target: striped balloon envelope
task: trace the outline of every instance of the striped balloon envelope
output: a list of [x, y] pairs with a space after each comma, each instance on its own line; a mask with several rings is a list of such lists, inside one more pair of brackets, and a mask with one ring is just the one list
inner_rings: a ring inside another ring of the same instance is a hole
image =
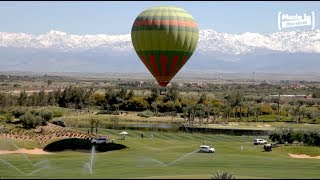
[[133, 24], [131, 32], [131, 37], [134, 48], [137, 54], [144, 64], [155, 78], [161, 87], [165, 87], [191, 57], [197, 46], [199, 37], [199, 33], [198, 26], [193, 17], [188, 12], [181, 8], [170, 6], [163, 6], [159, 7], [154, 7], [147, 9], [138, 15]]

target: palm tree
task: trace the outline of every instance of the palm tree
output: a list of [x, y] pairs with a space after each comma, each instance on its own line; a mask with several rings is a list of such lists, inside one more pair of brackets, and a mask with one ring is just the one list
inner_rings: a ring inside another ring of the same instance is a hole
[[205, 108], [203, 104], [201, 104], [198, 106], [198, 110], [196, 111], [198, 111], [199, 119], [200, 126], [201, 126], [203, 122], [203, 118], [205, 114]]
[[93, 134], [93, 129], [96, 123], [96, 121], [93, 117], [92, 119], [90, 119], [89, 123], [91, 131], [91, 134]]
[[194, 125], [195, 113], [195, 108], [192, 104], [191, 106], [187, 106], [188, 113], [188, 117], [189, 125], [193, 125], [192, 126]]
[[232, 112], [232, 108], [231, 105], [227, 104], [226, 103], [225, 110], [225, 116], [228, 122], [229, 122], [229, 119]]
[[107, 109], [107, 114], [110, 114], [110, 105], [109, 104], [105, 104], [105, 108]]
[[215, 106], [212, 108], [213, 116], [213, 123], [215, 123], [217, 116], [218, 115], [219, 116], [220, 109], [218, 108], [220, 107]]
[[152, 102], [151, 106], [154, 111], [154, 113], [156, 116], [158, 112], [158, 108], [157, 105], [158, 107], [158, 102], [154, 101], [155, 102]]
[[209, 124], [209, 121], [212, 108], [212, 104], [208, 104], [205, 108], [205, 112], [207, 116], [207, 122], [205, 123]]
[[227, 96], [227, 101], [228, 103], [231, 107], [233, 111], [233, 115], [236, 120], [236, 108], [239, 107], [240, 109], [240, 120], [241, 118], [241, 107], [244, 99], [242, 94], [239, 92], [233, 92]]
[[254, 104], [254, 115], [256, 122], [258, 122], [258, 118], [261, 112], [260, 113], [260, 108], [258, 104]]
[[188, 119], [187, 115], [188, 113], [188, 108], [187, 107], [183, 107], [182, 109], [183, 113], [184, 121], [186, 123]]
[[247, 114], [247, 121], [249, 121], [250, 116], [254, 114], [254, 110], [255, 104], [251, 102], [252, 103], [247, 103], [246, 105], [248, 109]]
[[113, 105], [115, 106], [116, 110], [116, 113], [118, 116], [119, 112], [119, 106], [121, 105], [118, 104]]
[[214, 175], [210, 178], [213, 179], [235, 179], [235, 178], [232, 173], [228, 172], [222, 172], [216, 171], [212, 174]]
[[101, 120], [96, 120], [95, 122], [96, 130], [96, 134], [98, 134], [98, 130], [100, 123], [101, 125]]

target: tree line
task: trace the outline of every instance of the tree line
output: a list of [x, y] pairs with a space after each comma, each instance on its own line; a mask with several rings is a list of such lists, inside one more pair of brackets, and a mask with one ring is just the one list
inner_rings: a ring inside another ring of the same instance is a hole
[[226, 93], [221, 97], [210, 97], [204, 92], [197, 96], [185, 95], [181, 95], [177, 86], [168, 87], [168, 93], [164, 96], [160, 96], [160, 92], [159, 88], [155, 86], [150, 89], [151, 93], [147, 95], [136, 95], [133, 89], [108, 87], [105, 89], [105, 93], [98, 93], [92, 88], [86, 88], [70, 86], [62, 90], [58, 89], [47, 93], [43, 91], [35, 92], [30, 95], [23, 91], [17, 96], [10, 94], [0, 93], [0, 108], [11, 106], [57, 106], [67, 108], [82, 109], [94, 106], [100, 108], [100, 114], [118, 114], [122, 111], [137, 111], [139, 112], [149, 110], [154, 116], [166, 115], [170, 115], [174, 118], [179, 112], [188, 124], [193, 125], [197, 119], [200, 124], [207, 123], [214, 123], [219, 119], [223, 119], [227, 122], [236, 120], [243, 121], [259, 121], [259, 116], [264, 115], [273, 115], [274, 120], [284, 117], [291, 117], [291, 121], [300, 123], [307, 119], [315, 123], [320, 116], [319, 109], [310, 107], [317, 104], [316, 100], [312, 100], [303, 99], [291, 101], [285, 104], [276, 98], [272, 98], [245, 96], [243, 92], [232, 90]]

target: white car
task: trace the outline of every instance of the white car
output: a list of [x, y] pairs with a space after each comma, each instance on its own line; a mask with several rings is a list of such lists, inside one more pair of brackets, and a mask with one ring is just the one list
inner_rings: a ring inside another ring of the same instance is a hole
[[92, 144], [101, 144], [106, 143], [104, 144], [108, 143], [108, 139], [105, 137], [101, 137], [97, 138], [93, 138], [91, 141]]
[[254, 141], [254, 145], [267, 144], [267, 141], [263, 139], [255, 139]]
[[206, 145], [202, 145], [200, 146], [200, 150], [201, 152], [214, 153], [215, 151], [215, 149], [210, 147], [211, 146]]

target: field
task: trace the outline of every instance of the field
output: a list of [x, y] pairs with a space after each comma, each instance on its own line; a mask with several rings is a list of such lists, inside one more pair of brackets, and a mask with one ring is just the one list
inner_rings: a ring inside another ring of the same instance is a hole
[[[0, 172], [1, 178], [171, 178], [202, 178], [207, 179], [211, 177], [214, 170], [233, 172], [236, 178], [316, 178], [320, 177], [320, 159], [298, 159], [290, 157], [288, 154], [306, 154], [314, 156], [320, 155], [320, 147], [292, 146], [280, 147], [274, 148], [272, 152], [264, 152], [261, 146], [256, 146], [252, 144], [254, 138], [264, 138], [268, 140], [267, 137], [217, 135], [195, 133], [191, 134], [185, 133], [153, 132], [153, 138], [151, 136], [152, 132], [128, 130], [129, 135], [123, 140], [118, 140], [121, 130], [100, 129], [100, 133], [106, 134], [116, 142], [127, 146], [128, 148], [121, 150], [102, 153], [94, 153], [92, 167], [92, 174], [89, 173], [89, 168], [84, 165], [91, 160], [91, 152], [67, 151], [47, 155], [11, 154], [0, 154]], [[210, 154], [195, 152], [204, 141], [207, 145], [213, 146], [216, 150], [216, 153]], [[39, 147], [37, 143], [18, 141], [13, 141], [21, 148]], [[8, 139], [0, 139], [0, 149], [14, 149]], [[242, 144], [244, 148], [243, 151], [239, 150]], [[32, 166], [38, 162], [44, 164]], [[145, 135], [141, 139], [141, 133]], [[3, 161], [10, 163], [13, 167]], [[31, 162], [27, 162], [29, 157]]]

